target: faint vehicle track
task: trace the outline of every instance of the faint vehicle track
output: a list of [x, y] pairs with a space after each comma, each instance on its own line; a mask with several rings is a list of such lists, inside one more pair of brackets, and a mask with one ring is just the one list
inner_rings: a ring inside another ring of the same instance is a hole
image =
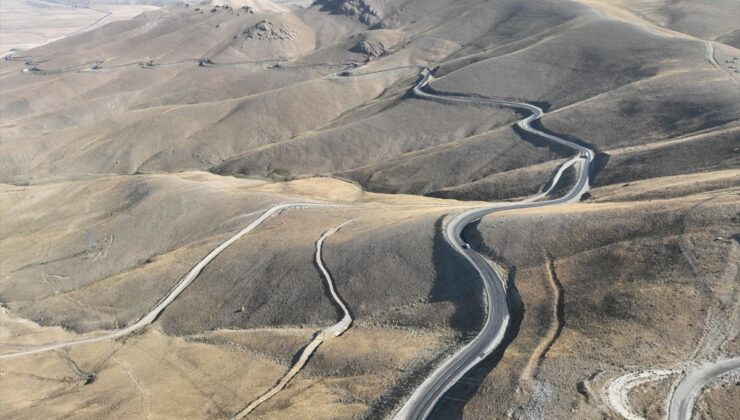
[[111, 358], [127, 376], [136, 389], [141, 399], [142, 413], [144, 414], [146, 419], [150, 419], [149, 408], [149, 399], [145, 390], [142, 386], [140, 382], [130, 369], [114, 356]]

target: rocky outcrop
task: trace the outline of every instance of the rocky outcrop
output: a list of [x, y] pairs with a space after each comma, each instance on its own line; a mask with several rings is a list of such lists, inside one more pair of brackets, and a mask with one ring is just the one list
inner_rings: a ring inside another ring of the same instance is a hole
[[268, 20], [262, 20], [252, 27], [244, 31], [243, 34], [245, 38], [262, 41], [294, 39], [297, 34], [291, 28], [284, 24], [277, 25]]
[[372, 59], [384, 56], [393, 52], [396, 47], [404, 38], [403, 31], [374, 28], [354, 37], [350, 38], [354, 40], [354, 45], [348, 50], [362, 55], [367, 59]]
[[360, 22], [364, 23], [370, 26], [376, 25], [380, 23], [383, 17], [383, 11], [376, 5], [377, 1], [363, 0], [318, 0], [315, 4], [321, 5], [321, 10], [336, 14], [351, 16], [356, 16]]
[[364, 55], [370, 58], [376, 58], [381, 56], [386, 53], [386, 49], [383, 43], [379, 41], [370, 41], [366, 40], [359, 43], [350, 49], [351, 52], [359, 53]]

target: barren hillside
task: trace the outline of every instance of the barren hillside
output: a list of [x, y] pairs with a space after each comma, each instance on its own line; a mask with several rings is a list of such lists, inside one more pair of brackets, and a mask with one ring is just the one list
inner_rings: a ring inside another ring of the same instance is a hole
[[[661, 418], [676, 412], [672, 404], [689, 404], [688, 416], [723, 418], [736, 407], [736, 370], [691, 387], [692, 372], [738, 359], [738, 257], [740, 253], [740, 84], [738, 38], [740, 11], [735, 1], [591, 0], [334, 0], [302, 1], [232, 0], [164, 4], [128, 19], [58, 33], [58, 41], [9, 53], [0, 63], [0, 412], [2, 418], [229, 418], [240, 415], [257, 418]], [[81, 23], [100, 2], [64, 4]], [[697, 403], [682, 392], [695, 389]]]

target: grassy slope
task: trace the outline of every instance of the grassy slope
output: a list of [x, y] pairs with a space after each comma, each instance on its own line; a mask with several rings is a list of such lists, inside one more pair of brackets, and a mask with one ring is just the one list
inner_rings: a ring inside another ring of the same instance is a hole
[[[228, 416], [272, 382], [314, 330], [334, 322], [335, 314], [311, 262], [314, 242], [323, 231], [348, 219], [356, 220], [327, 243], [326, 261], [357, 320], [358, 330], [320, 353], [293, 389], [263, 408], [265, 416], [293, 416], [302, 412], [385, 415], [442, 355], [479, 327], [481, 313], [479, 284], [440, 237], [441, 217], [459, 205], [418, 198], [371, 196], [341, 183], [310, 180], [274, 184], [201, 174], [107, 176], [86, 180], [86, 175], [211, 169], [218, 173], [280, 178], [331, 173], [357, 181], [369, 190], [477, 199], [507, 198], [531, 194], [542, 186], [562, 154], [521, 140], [509, 126], [516, 117], [510, 111], [448, 106], [405, 97], [416, 78], [413, 69], [339, 81], [328, 79], [331, 69], [265, 70], [260, 66], [206, 69], [191, 64], [150, 70], [133, 68], [98, 74], [70, 73], [45, 77], [21, 76], [22, 62], [0, 64], [2, 124], [0, 174], [5, 181], [40, 184], [26, 187], [3, 184], [0, 298], [12, 312], [47, 325], [82, 331], [116, 327], [136, 319], [206, 252], [253, 217], [242, 215], [301, 196], [332, 200], [386, 203], [397, 199], [410, 206], [287, 212], [224, 253], [162, 316], [151, 332], [98, 348], [70, 352], [102, 378], [77, 392], [62, 395], [63, 403], [27, 405], [30, 394], [14, 394], [6, 415], [29, 418], [80, 409], [95, 416], [116, 406], [116, 415], [150, 412], [195, 417]], [[595, 182], [594, 202], [557, 212], [510, 214], [484, 219], [476, 244], [509, 267], [526, 307], [519, 334], [498, 366], [491, 360], [472, 375], [481, 388], [455, 390], [462, 396], [478, 391], [467, 407], [448, 405], [443, 413], [463, 412], [470, 417], [503, 416], [509, 407], [526, 407], [551, 417], [601, 415], [599, 396], [579, 394], [579, 383], [600, 369], [613, 376], [626, 364], [671, 363], [685, 357], [700, 336], [702, 307], [716, 297], [697, 279], [709, 279], [719, 292], [729, 290], [722, 276], [731, 245], [712, 239], [737, 231], [737, 129], [736, 84], [706, 61], [701, 40], [658, 32], [632, 20], [606, 22], [586, 6], [559, 1], [421, 1], [389, 2], [388, 26], [404, 35], [369, 70], [416, 63], [440, 64], [435, 89], [511, 97], [550, 106], [544, 126], [593, 144], [612, 158]], [[195, 57], [226, 61], [288, 56], [298, 62], [361, 60], [348, 49], [373, 33], [350, 17], [325, 14], [313, 8], [282, 17], [176, 8], [117, 23], [30, 52], [50, 59], [39, 67], [56, 68], [102, 58], [109, 64], [148, 59], [162, 62]], [[24, 373], [4, 379], [10, 388], [33, 389], [33, 401], [65, 391], [70, 367], [53, 354], [12, 366]], [[553, 270], [564, 286], [566, 326], [541, 365], [531, 359], [552, 327], [553, 302], [548, 279]], [[263, 45], [241, 39], [242, 32], [264, 18], [292, 27], [297, 38]], [[160, 383], [187, 383], [187, 399], [168, 399]], [[73, 332], [37, 327], [34, 338], [46, 342]], [[189, 369], [166, 369], [167, 382], [151, 377], [163, 360]], [[39, 384], [40, 369], [54, 364], [53, 380]], [[387, 346], [387, 354], [376, 356], [368, 342]], [[552, 397], [547, 405], [535, 398], [544, 388]], [[535, 363], [540, 376], [520, 379]], [[108, 360], [120, 349], [120, 363]]]
[[[677, 176], [671, 183], [649, 181], [621, 188], [623, 194], [633, 197], [656, 189], [661, 193], [672, 190], [671, 199], [650, 199], [655, 193], [625, 203], [613, 195], [597, 204], [574, 206], [563, 211], [506, 213], [486, 218], [467, 238], [515, 274], [514, 281], [523, 301], [524, 315], [517, 338], [507, 350], [500, 364], [489, 374], [490, 366], [484, 366], [470, 376], [481, 382], [480, 387], [458, 386], [451, 395], [461, 397], [477, 392], [467, 405], [446, 403], [442, 416], [463, 410], [471, 418], [502, 416], [508, 411], [521, 416], [539, 412], [554, 418], [575, 414], [580, 417], [596, 417], [607, 413], [597, 393], [604, 380], [625, 371], [680, 363], [690, 358], [703, 339], [707, 313], [716, 301], [731, 302], [736, 298], [737, 286], [731, 273], [736, 263], [736, 243], [725, 243], [714, 238], [732, 236], [737, 229], [740, 204], [734, 194], [739, 184], [737, 178], [723, 189], [705, 193], [694, 193], [695, 179], [685, 183]], [[562, 285], [564, 296], [564, 327], [544, 359], [537, 359], [539, 344], [547, 339], [547, 327], [558, 322], [554, 315], [555, 298], [546, 278], [553, 274]], [[720, 318], [727, 320], [734, 306], [722, 306]], [[589, 382], [591, 392], [583, 389], [583, 381]], [[601, 189], [595, 189], [594, 196], [599, 198]], [[492, 394], [500, 396], [494, 401], [488, 398]], [[667, 398], [664, 392], [655, 398]]]

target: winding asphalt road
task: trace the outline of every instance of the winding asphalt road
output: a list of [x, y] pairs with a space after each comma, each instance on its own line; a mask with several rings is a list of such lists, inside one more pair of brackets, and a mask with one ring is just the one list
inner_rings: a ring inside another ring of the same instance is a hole
[[726, 374], [736, 370], [740, 370], [740, 357], [735, 357], [717, 362], [703, 364], [683, 378], [675, 390], [672, 397], [669, 412], [668, 420], [690, 420], [695, 402], [705, 385], [718, 378]]
[[[397, 68], [374, 71], [363, 74], [340, 74], [336, 76], [355, 77], [405, 68], [422, 68], [423, 76], [413, 89], [413, 93], [420, 98], [445, 102], [504, 107], [525, 111], [531, 114], [517, 123], [522, 130], [573, 150], [578, 154], [561, 165], [546, 191], [517, 203], [496, 204], [467, 211], [448, 220], [444, 232], [445, 238], [456, 251], [475, 267], [483, 282], [487, 309], [485, 324], [477, 336], [436, 369], [414, 392], [396, 415], [396, 419], [424, 419], [428, 417], [444, 394], [468, 372], [493, 352], [502, 342], [510, 319], [505, 282], [486, 258], [469, 247], [461, 237], [465, 227], [492, 213], [509, 210], [543, 207], [578, 201], [589, 188], [589, 172], [594, 156], [593, 151], [588, 148], [532, 127], [532, 123], [544, 115], [543, 109], [531, 104], [491, 98], [470, 97], [461, 95], [432, 93], [424, 90], [432, 79], [432, 69], [422, 66], [405, 66]], [[215, 249], [174, 286], [171, 292], [162, 299], [151, 312], [129, 327], [96, 337], [67, 342], [38, 346], [25, 351], [0, 355], [0, 360], [120, 337], [147, 326], [192, 283], [206, 265], [227, 247], [274, 215], [288, 208], [326, 206], [318, 203], [295, 203], [274, 206], [248, 226]], [[713, 379], [740, 368], [740, 357], [702, 366], [685, 377], [676, 389], [671, 401], [669, 420], [690, 420], [694, 403], [702, 388]], [[308, 357], [326, 337], [340, 335], [349, 328], [352, 322], [349, 312], [335, 292], [329, 275], [321, 261], [321, 246], [324, 239], [340, 228], [336, 228], [321, 237], [317, 245], [317, 263], [328, 283], [332, 296], [344, 313], [344, 317], [336, 324], [321, 331], [308, 346], [301, 357], [302, 362], [293, 367], [298, 371]], [[170, 66], [194, 62], [203, 67], [231, 66], [249, 64], [263, 64], [267, 61], [254, 62], [216, 63], [206, 59], [190, 59], [169, 63], [156, 64], [136, 62], [103, 67], [101, 61], [60, 69], [46, 70], [26, 68], [24, 73], [52, 74], [70, 71], [103, 71], [138, 65], [148, 68]], [[578, 178], [574, 186], [562, 197], [541, 201], [536, 201], [547, 197], [555, 188], [564, 171], [574, 165], [578, 165]], [[707, 41], [707, 60], [720, 70], [724, 71], [714, 57], [714, 45]], [[314, 65], [272, 66], [277, 69], [331, 66], [335, 64], [312, 64]], [[336, 64], [350, 68], [359, 67], [357, 62]], [[251, 412], [251, 405], [236, 417]], [[10, 55], [5, 60], [21, 59]], [[294, 375], [289, 373], [286, 382]]]
[[[594, 156], [593, 150], [534, 128], [530, 125], [544, 114], [541, 108], [530, 104], [489, 98], [474, 98], [447, 94], [443, 95], [423, 91], [432, 78], [431, 68], [424, 67], [422, 71], [423, 76], [412, 91], [421, 98], [446, 102], [505, 107], [527, 111], [531, 114], [516, 124], [523, 130], [572, 149], [579, 154], [561, 165], [548, 189], [537, 196], [512, 204], [496, 204], [467, 211], [448, 221], [444, 234], [447, 241], [476, 268], [484, 284], [487, 308], [486, 320], [483, 328], [477, 336], [434, 371], [415, 391], [394, 418], [401, 419], [424, 419], [430, 414], [441, 397], [467, 372], [488, 356], [500, 345], [509, 322], [509, 315], [505, 283], [485, 257], [469, 248], [462, 238], [462, 231], [466, 226], [479, 220], [486, 215], [499, 211], [541, 207], [576, 201], [589, 189], [589, 168]], [[179, 296], [194, 280], [206, 265], [227, 247], [275, 214], [290, 208], [326, 206], [331, 205], [314, 203], [293, 203], [277, 205], [265, 212], [262, 216], [214, 250], [176, 284], [172, 291], [163, 298], [151, 312], [129, 327], [96, 337], [60, 343], [38, 346], [22, 352], [0, 355], [0, 359], [5, 359], [110, 339], [123, 336], [151, 324], [167, 306]], [[338, 336], [348, 329], [352, 321], [347, 309], [333, 291], [328, 273], [321, 270], [329, 283], [333, 296], [344, 312], [344, 317], [336, 324], [322, 331], [309, 346], [314, 350], [326, 336]], [[579, 174], [577, 181], [568, 193], [560, 198], [542, 201], [533, 201], [542, 198], [554, 190], [564, 170], [578, 163]], [[321, 249], [322, 237], [317, 245], [317, 259], [321, 268]], [[183, 60], [169, 65], [179, 64], [192, 60]], [[344, 63], [355, 67], [356, 63]], [[246, 408], [241, 414], [250, 411]], [[347, 77], [352, 74], [340, 74]], [[215, 64], [208, 61], [206, 65]]]
[[[500, 106], [528, 111], [532, 114], [518, 122], [518, 126], [525, 131], [570, 148], [578, 153], [579, 174], [577, 181], [567, 194], [559, 198], [542, 201], [525, 200], [519, 203], [494, 205], [473, 209], [456, 216], [446, 224], [445, 237], [452, 247], [472, 264], [480, 275], [484, 285], [487, 307], [485, 324], [477, 336], [436, 369], [415, 391], [394, 417], [396, 419], [424, 419], [428, 417], [442, 396], [469, 371], [494, 351], [500, 344], [504, 337], [510, 318], [508, 308], [505, 282], [483, 255], [471, 249], [463, 239], [462, 234], [465, 227], [491, 213], [508, 210], [542, 207], [579, 201], [582, 195], [589, 190], [589, 169], [594, 157], [593, 151], [583, 146], [533, 128], [530, 124], [544, 115], [542, 109], [530, 104], [496, 99], [478, 98], [430, 93], [423, 90], [432, 78], [431, 70], [427, 67], [422, 78], [413, 89], [414, 94], [421, 98], [457, 103]], [[563, 164], [556, 175], [558, 179], [566, 167], [574, 165], [575, 161], [571, 159]], [[557, 183], [557, 178], [547, 190], [551, 191]]]

